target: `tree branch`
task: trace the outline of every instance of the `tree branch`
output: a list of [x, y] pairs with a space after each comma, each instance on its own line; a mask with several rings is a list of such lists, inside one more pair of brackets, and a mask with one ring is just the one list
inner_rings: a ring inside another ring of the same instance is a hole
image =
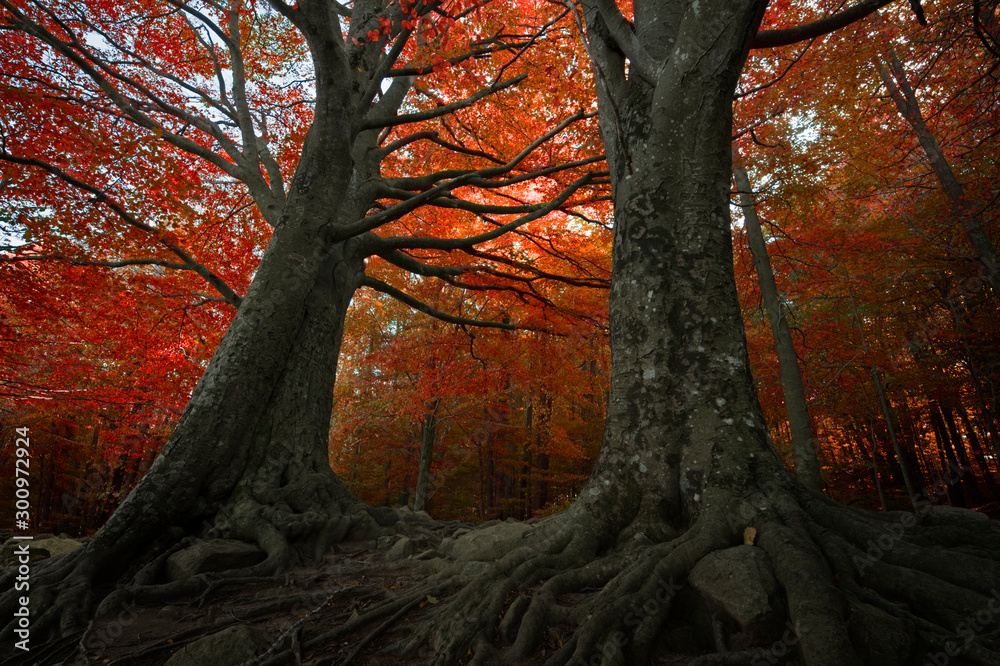
[[591, 181], [593, 174], [586, 174], [567, 187], [560, 195], [537, 210], [500, 226], [488, 232], [465, 238], [457, 239], [447, 239], [431, 237], [393, 237], [382, 239], [386, 246], [394, 248], [451, 250], [469, 247], [494, 239], [525, 224], [540, 218], [557, 209], [568, 200], [571, 195]]
[[804, 48], [798, 53], [779, 75], [768, 82], [757, 86], [749, 90], [741, 92], [737, 92], [734, 96], [734, 100], [743, 98], [777, 84], [792, 70], [808, 51], [818, 38], [811, 38]]
[[194, 259], [178, 244], [166, 238], [160, 230], [137, 219], [116, 202], [111, 199], [105, 191], [77, 179], [56, 166], [34, 158], [22, 158], [0, 151], [0, 160], [40, 168], [79, 189], [94, 195], [93, 202], [106, 204], [118, 217], [129, 225], [152, 234], [163, 246], [181, 259], [186, 266], [206, 280], [233, 306], [238, 308], [242, 300], [218, 275]]
[[[139, 126], [157, 133], [167, 142], [182, 150], [205, 160], [234, 178], [248, 185], [253, 190], [262, 188], [269, 193], [269, 188], [261, 175], [246, 168], [244, 157], [222, 130], [215, 123], [165, 102], [139, 82], [117, 72], [101, 59], [92, 53], [68, 27], [49, 11], [48, 15], [67, 32], [70, 42], [64, 41], [37, 22], [29, 18], [17, 7], [6, 0], [0, 0], [0, 6], [9, 11], [15, 25], [22, 31], [35, 37], [72, 62], [80, 71], [94, 82], [114, 105], [128, 118]], [[150, 106], [154, 109], [196, 127], [212, 137], [233, 160], [229, 161], [193, 140], [171, 131], [142, 111], [140, 106]], [[130, 99], [113, 85], [109, 76], [133, 89], [151, 101], [151, 106]]]
[[996, 58], [1000, 59], [1000, 40], [997, 35], [997, 24], [996, 19], [992, 17], [992, 29], [988, 31], [984, 28], [983, 22], [981, 18], [983, 1], [981, 0], [973, 0], [973, 25], [974, 31], [985, 48]]
[[529, 282], [539, 279], [555, 281], [579, 287], [602, 289], [606, 290], [610, 288], [610, 279], [592, 278], [575, 278], [547, 272], [526, 264], [492, 253], [480, 251], [473, 248], [463, 248], [462, 251], [473, 256], [532, 273], [534, 277], [526, 277], [486, 267], [477, 267], [477, 269], [495, 276], [513, 280]]
[[658, 78], [659, 64], [654, 61], [639, 41], [632, 27], [622, 14], [617, 5], [611, 0], [590, 0], [602, 18], [608, 33], [620, 50], [631, 63], [631, 69], [649, 84], [655, 86]]
[[[467, 60], [491, 55], [500, 51], [509, 50], [519, 47], [518, 43], [504, 44], [498, 39], [488, 39], [480, 42], [470, 51], [441, 61], [453, 65], [459, 64]], [[418, 76], [431, 73], [434, 65], [427, 66], [410, 66], [393, 69], [386, 73], [386, 77]]]
[[517, 330], [519, 326], [509, 323], [484, 321], [451, 315], [436, 309], [381, 281], [369, 276], [364, 276], [361, 283], [362, 285], [385, 294], [429, 316], [450, 323], [465, 326], [472, 326], [503, 329], [504, 330]]
[[488, 181], [482, 180], [509, 173], [539, 146], [560, 133], [567, 127], [578, 120], [594, 115], [579, 111], [532, 142], [506, 164], [463, 174], [424, 191], [405, 201], [388, 209], [364, 218], [345, 228], [331, 230], [335, 241], [364, 233], [399, 218], [424, 204], [445, 194], [459, 187], [467, 185], [473, 182], [482, 183]]
[[[394, 190], [412, 191], [419, 192], [431, 187], [443, 180], [466, 176], [470, 178], [462, 184], [469, 186], [474, 186], [486, 189], [499, 189], [563, 171], [600, 162], [606, 158], [602, 155], [592, 157], [522, 173], [512, 177], [499, 180], [494, 180], [476, 176], [490, 172], [495, 168], [489, 168], [478, 170], [448, 170], [425, 175], [420, 177], [410, 178], [382, 179], [385, 187]], [[405, 199], [406, 197], [390, 194], [386, 195], [395, 198]], [[593, 172], [595, 177], [607, 172]]]
[[18, 255], [6, 257], [0, 257], [0, 263], [16, 263], [28, 261], [58, 260], [80, 266], [95, 266], [111, 268], [119, 268], [131, 266], [151, 265], [178, 270], [193, 270], [186, 264], [150, 258], [110, 261], [105, 261], [78, 259], [59, 254], [34, 254], [30, 255]]
[[484, 151], [472, 149], [449, 142], [440, 138], [438, 131], [428, 130], [414, 133], [403, 137], [379, 149], [377, 154], [381, 159], [413, 142], [421, 140], [428, 140], [449, 150], [454, 152], [476, 157], [480, 157], [496, 164], [504, 164], [503, 160]]
[[[491, 214], [495, 215], [514, 214], [523, 214], [533, 212], [544, 204], [505, 205], [499, 204], [483, 204], [469, 201], [453, 196], [443, 195], [425, 203], [425, 205], [441, 208], [462, 210], [479, 214]], [[402, 190], [386, 188], [380, 188], [377, 195], [381, 198], [391, 198], [401, 201], [405, 201], [418, 195]]]
[[494, 82], [499, 81], [502, 77], [508, 68], [512, 66], [526, 51], [548, 32], [550, 28], [571, 12], [569, 8], [544, 25], [538, 30], [524, 43], [519, 46], [519, 50], [505, 63], [501, 67], [494, 77]]
[[895, 0], [864, 0], [858, 4], [822, 19], [790, 28], [760, 31], [751, 41], [750, 49], [774, 48], [787, 45], [825, 35], [842, 28], [863, 18], [894, 1]]
[[438, 132], [431, 130], [413, 133], [403, 137], [384, 146], [377, 151], [377, 159], [381, 160], [396, 151], [412, 143], [426, 139], [432, 140], [438, 136]]
[[389, 263], [409, 272], [415, 274], [427, 277], [435, 277], [458, 276], [470, 269], [466, 267], [435, 266], [421, 262], [409, 255], [398, 250], [387, 250], [376, 254]]
[[430, 110], [394, 116], [387, 119], [368, 119], [362, 125], [362, 129], [374, 129], [409, 123], [419, 122], [436, 118], [470, 106], [476, 102], [490, 95], [517, 84], [527, 78], [527, 74], [523, 73], [511, 79], [491, 85], [464, 99]]
[[389, 52], [382, 60], [371, 77], [369, 85], [359, 103], [359, 109], [362, 113], [366, 112], [380, 89], [382, 80], [387, 77], [389, 71], [398, 59], [405, 45], [412, 33], [411, 30], [404, 29], [397, 35]]

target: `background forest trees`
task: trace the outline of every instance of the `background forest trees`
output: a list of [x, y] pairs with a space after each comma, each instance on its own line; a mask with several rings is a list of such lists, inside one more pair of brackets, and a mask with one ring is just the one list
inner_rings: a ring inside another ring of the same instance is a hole
[[[872, 372], [884, 383], [892, 430], [917, 489], [953, 504], [979, 506], [997, 500], [998, 408], [997, 306], [949, 199], [879, 74], [878, 65], [896, 57], [919, 101], [923, 118], [968, 196], [969, 207], [995, 245], [997, 236], [998, 59], [976, 34], [971, 6], [926, 4], [931, 25], [920, 30], [901, 7], [814, 43], [754, 53], [736, 106], [738, 144], [747, 165], [799, 357], [825, 481], [832, 496], [870, 506], [907, 504], [903, 480]], [[548, 303], [509, 291], [448, 291], [409, 281], [389, 267], [372, 265], [373, 275], [445, 310], [548, 326], [556, 333], [481, 331], [426, 319], [380, 294], [362, 290], [348, 318], [330, 458], [349, 486], [369, 503], [394, 505], [415, 500], [421, 433], [431, 413], [436, 427], [428, 507], [435, 516], [471, 519], [533, 515], [567, 501], [588, 477], [602, 429], [607, 367], [606, 314], [601, 284], [609, 270], [607, 230], [577, 218], [546, 219], [501, 250], [511, 272], [530, 276], [529, 266], [555, 274], [586, 263], [593, 285], [557, 283], [538, 288]], [[69, 224], [88, 204], [36, 170], [5, 163], [0, 218], [7, 238], [0, 279], [4, 442], [17, 424], [32, 424], [37, 455], [40, 528], [81, 534], [94, 529], [140, 476], [164, 441], [233, 312], [197, 275], [165, 266], [86, 267], [86, 258], [119, 259], [127, 253]], [[131, 202], [166, 215], [200, 218], [190, 248], [241, 294], [269, 233], [234, 190], [205, 180], [192, 166], [116, 126], [120, 143], [89, 159], [118, 167], [124, 154], [143, 155], [123, 182], [145, 194]], [[774, 350], [737, 211], [734, 207], [737, 270], [755, 375], [775, 445], [792, 461]], [[571, 76], [554, 80], [550, 99], [586, 105], [588, 69], [580, 64], [577, 29], [567, 15], [559, 25], [567, 41], [537, 57]], [[172, 159], [170, 187], [144, 176], [144, 163]], [[610, 214], [596, 201], [588, 215], [607, 224]], [[3, 96], [16, 103], [20, 88], [5, 78]], [[36, 145], [65, 151], [50, 135], [40, 135]], [[27, 261], [25, 243], [48, 256]], [[43, 113], [70, 114], [55, 103]], [[110, 128], [91, 127], [96, 137]]]
[[[933, 24], [922, 29], [895, 22], [900, 11], [886, 11], [867, 23], [830, 36], [820, 48], [789, 47], [783, 57], [802, 59], [778, 85], [735, 107], [754, 130], [741, 138], [740, 147], [751, 155], [758, 211], [766, 221], [770, 252], [789, 311], [809, 396], [813, 422], [821, 441], [831, 494], [843, 500], [870, 501], [876, 473], [891, 498], [905, 490], [873, 374], [876, 370], [885, 386], [892, 429], [918, 492], [960, 505], [977, 506], [996, 499], [997, 383], [997, 293], [991, 292], [986, 268], [976, 259], [955, 208], [937, 178], [910, 123], [903, 119], [879, 74], [880, 63], [892, 54], [899, 58], [943, 153], [968, 189], [969, 214], [982, 222], [995, 247], [997, 235], [997, 60], [974, 34], [971, 6], [933, 6]], [[788, 448], [775, 365], [761, 321], [755, 288], [749, 280], [741, 291], [749, 317], [748, 333], [763, 401], [779, 448]], [[738, 263], [751, 262], [748, 248], [738, 252]], [[746, 77], [742, 86], [749, 91], [761, 78]], [[747, 277], [753, 263], [746, 263], [736, 273]]]

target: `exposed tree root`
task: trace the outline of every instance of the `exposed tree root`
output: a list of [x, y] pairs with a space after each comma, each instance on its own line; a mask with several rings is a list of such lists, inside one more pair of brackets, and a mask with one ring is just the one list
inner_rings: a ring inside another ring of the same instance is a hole
[[[315, 594], [286, 595], [288, 596], [261, 604], [241, 612], [218, 618], [215, 622], [202, 624], [164, 637], [153, 643], [133, 652], [126, 656], [109, 662], [108, 666], [117, 664], [136, 663], [137, 659], [146, 658], [168, 651], [172, 651], [194, 642], [204, 636], [219, 631], [228, 626], [247, 623], [251, 619], [272, 615], [281, 611], [300, 607], [303, 602], [315, 602]], [[314, 615], [334, 600], [351, 598], [365, 599], [384, 594], [384, 590], [361, 586], [353, 586], [336, 590], [326, 595], [322, 602], [300, 617], [297, 621], [278, 637], [271, 649], [258, 657], [254, 663], [287, 663], [285, 657], [292, 656], [296, 641], [291, 638], [297, 635], [300, 627]], [[351, 613], [345, 613], [334, 620], [346, 621]], [[82, 654], [87, 654], [83, 647], [87, 641], [86, 635], [80, 642]], [[278, 650], [280, 646], [291, 643], [290, 647], [283, 650]], [[282, 655], [278, 660], [272, 659], [276, 654]], [[229, 578], [227, 582], [238, 581]]]
[[394, 512], [370, 512], [361, 502], [348, 493], [328, 468], [324, 471], [304, 475], [295, 482], [280, 486], [267, 482], [273, 479], [251, 479], [238, 490], [219, 514], [216, 521], [224, 535], [257, 544], [266, 554], [266, 559], [245, 572], [259, 575], [288, 570], [297, 552], [304, 559], [320, 560], [332, 545], [350, 536], [364, 538], [392, 534], [393, 530], [386, 527], [399, 520]]
[[[408, 612], [417, 606], [425, 602], [424, 595], [420, 594], [415, 596], [410, 600], [399, 608], [395, 613], [362, 639], [345, 659], [340, 664], [340, 666], [350, 666], [358, 656], [374, 639], [383, 634]], [[324, 661], [320, 660], [315, 662], [315, 666], [319, 666]]]
[[[204, 636], [221, 630], [231, 625], [238, 624], [238, 620], [233, 617], [226, 617], [209, 624], [205, 624], [177, 632], [158, 641], [154, 644], [138, 650], [127, 656], [107, 662], [107, 666], [111, 666], [136, 663], [138, 659], [148, 658], [154, 655], [180, 648], [192, 643]], [[86, 641], [86, 635], [81, 641], [82, 646]], [[85, 655], [85, 651], [78, 653]]]
[[[91, 584], [91, 575], [81, 548], [57, 558], [47, 559], [34, 564], [31, 573], [31, 600], [33, 609], [46, 609], [37, 617], [32, 619], [32, 636], [44, 638], [46, 634], [64, 636], [80, 633], [83, 627], [75, 616], [79, 608], [93, 607], [94, 593]], [[17, 603], [17, 596], [11, 588], [0, 597], [0, 612], [5, 617], [13, 617], [14, 608]], [[0, 636], [5, 640], [13, 636], [16, 623], [16, 617], [5, 626]]]
[[[257, 486], [258, 499], [238, 490], [218, 514], [209, 535], [248, 541], [262, 549], [267, 557], [254, 566], [172, 582], [163, 582], [163, 571], [168, 557], [192, 544], [198, 537], [180, 528], [172, 528], [135, 560], [138, 564], [124, 576], [112, 567], [109, 575], [107, 548], [95, 548], [93, 543], [65, 555], [33, 564], [31, 576], [31, 607], [37, 615], [32, 617], [32, 641], [38, 643], [61, 636], [81, 633], [91, 618], [116, 613], [131, 602], [143, 605], [168, 602], [198, 594], [205, 594], [228, 581], [271, 577], [287, 570], [294, 564], [321, 559], [333, 544], [347, 538], [367, 539], [394, 533], [400, 515], [393, 509], [370, 509], [344, 490], [332, 471], [310, 474], [277, 490], [264, 491], [265, 484]], [[8, 574], [0, 601], [0, 612], [12, 619], [18, 595], [13, 592], [13, 577]], [[8, 621], [0, 636], [4, 641], [14, 636], [15, 621]]]
[[[295, 646], [290, 646], [262, 656], [253, 666], [281, 666], [291, 663], [299, 653], [318, 649], [342, 637], [353, 633], [387, 616], [389, 617], [361, 640], [352, 652], [346, 658], [348, 662], [356, 658], [368, 644], [388, 630], [411, 610], [425, 602], [428, 595], [440, 594], [447, 585], [439, 583], [401, 596], [388, 599], [373, 606], [362, 613], [352, 613], [349, 619], [332, 630], [323, 633]], [[335, 657], [328, 654], [308, 663], [312, 666], [334, 663]], [[306, 618], [302, 618], [278, 639], [274, 645], [281, 645], [284, 641], [285, 636], [294, 632]]]
[[715, 653], [699, 657], [688, 662], [687, 666], [743, 666], [752, 665], [756, 659], [759, 659], [759, 654], [754, 651], [741, 651], [734, 653]]
[[28, 652], [17, 651], [11, 657], [0, 662], [4, 666], [36, 666], [40, 664], [47, 664], [72, 663], [66, 658], [71, 654], [80, 636], [79, 634], [66, 636], [33, 648]]
[[[351, 662], [392, 635], [393, 649], [409, 662], [445, 665], [546, 660], [548, 666], [591, 664], [646, 664], [671, 647], [664, 637], [690, 624], [698, 603], [712, 611], [712, 621], [698, 624], [705, 635], [692, 665], [778, 663], [787, 656], [813, 666], [921, 664], [946, 656], [950, 662], [1000, 666], [1000, 526], [982, 516], [948, 507], [926, 506], [916, 513], [872, 513], [844, 507], [800, 488], [781, 475], [777, 481], [739, 496], [720, 490], [708, 490], [700, 512], [684, 532], [668, 524], [656, 529], [647, 513], [601, 513], [592, 502], [533, 525], [526, 533], [504, 525], [469, 533], [460, 538], [472, 544], [488, 543], [492, 533], [506, 539], [489, 551], [503, 555], [490, 562], [456, 549], [453, 561], [420, 588], [395, 596], [380, 588], [342, 588], [293, 623], [257, 661], [258, 666], [294, 664], [311, 652], [315, 666], [346, 658], [342, 652], [323, 652], [331, 643], [367, 631], [345, 656]], [[775, 607], [786, 616], [763, 633], [747, 630], [687, 584], [691, 571], [713, 554], [747, 542], [765, 554], [781, 597]], [[126, 607], [179, 601], [196, 607], [230, 584], [275, 580], [261, 573], [273, 567], [252, 567], [165, 583], [161, 576], [167, 557], [194, 540], [176, 535], [174, 543], [151, 556], [97, 607], [95, 622]], [[91, 590], [86, 577], [90, 565], [80, 552], [37, 564], [32, 581], [62, 581], [56, 601], [37, 621], [64, 628], [67, 609], [87, 607], [102, 590]], [[361, 612], [340, 613], [328, 631], [304, 639], [303, 623], [335, 596], [356, 596], [383, 599]], [[292, 527], [254, 533], [275, 535], [278, 551], [310, 553], [325, 525], [309, 516]], [[223, 621], [230, 624], [317, 602], [313, 595], [291, 595], [253, 605]], [[145, 646], [150, 656], [224, 627], [215, 622]], [[406, 529], [449, 533], [455, 526], [411, 524]], [[418, 622], [401, 623], [417, 606], [426, 606]], [[428, 595], [441, 596], [441, 604], [425, 605]], [[289, 505], [274, 510], [295, 512], [297, 507]], [[46, 594], [58, 588], [43, 584]]]
[[571, 664], [646, 664], [663, 648], [662, 638], [678, 618], [672, 608], [691, 570], [709, 554], [749, 541], [766, 553], [786, 604], [788, 625], [773, 636], [758, 637], [752, 646], [732, 641], [736, 620], [726, 619], [715, 651], [694, 659], [691, 664], [749, 664], [762, 657], [769, 664], [793, 653], [810, 666], [923, 663], [940, 654], [957, 663], [1000, 665], [1000, 553], [989, 548], [1000, 538], [1000, 527], [981, 516], [950, 508], [926, 507], [918, 513], [875, 514], [844, 507], [785, 480], [740, 498], [717, 494], [683, 534], [654, 544], [626, 523], [613, 532], [591, 512], [570, 510], [510, 547], [506, 555], [461, 580], [462, 588], [395, 646], [409, 658], [442, 666], [465, 662], [472, 653], [471, 663], [516, 662], [534, 657], [556, 627], [573, 627], [563, 644], [546, 648], [548, 666]]

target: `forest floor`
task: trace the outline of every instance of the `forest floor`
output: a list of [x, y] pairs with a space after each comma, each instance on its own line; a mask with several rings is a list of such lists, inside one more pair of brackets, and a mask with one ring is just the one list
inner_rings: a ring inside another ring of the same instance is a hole
[[[391, 546], [401, 537], [384, 537], [380, 540], [341, 543], [328, 553], [323, 563], [297, 567], [277, 577], [228, 579], [204, 573], [207, 585], [201, 593], [164, 602], [123, 605], [121, 612], [94, 621], [83, 638], [79, 634], [47, 645], [32, 645], [31, 651], [13, 656], [5, 649], [3, 666], [83, 666], [87, 664], [114, 666], [183, 666], [275, 666], [279, 664], [394, 666], [403, 663], [423, 663], [418, 656], [412, 662], [387, 655], [385, 649], [395, 643], [408, 625], [422, 621], [438, 603], [447, 603], [446, 595], [413, 599], [401, 613], [378, 612], [388, 602], [412, 596], [443, 564], [432, 547], [403, 557], [390, 555]], [[239, 626], [238, 643], [255, 642], [255, 652], [247, 659], [233, 659], [233, 654], [209, 664], [205, 656], [181, 659], [179, 653], [203, 638]], [[710, 652], [703, 636], [680, 636], [664, 637], [664, 650], [653, 662], [653, 666], [679, 666], [691, 663], [699, 653]], [[540, 650], [528, 661], [518, 662], [526, 666], [545, 663], [574, 627], [552, 627]], [[375, 618], [362, 624], [357, 621], [368, 613]]]

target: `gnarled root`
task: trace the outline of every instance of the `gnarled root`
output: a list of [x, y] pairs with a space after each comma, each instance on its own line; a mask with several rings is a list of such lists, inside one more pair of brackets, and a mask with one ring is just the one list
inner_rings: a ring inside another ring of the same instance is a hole
[[[671, 603], [690, 567], [708, 552], [728, 545], [734, 537], [731, 528], [712, 514], [705, 514], [688, 532], [666, 543], [636, 545], [638, 538], [625, 547], [613, 548], [615, 533], [608, 539], [606, 526], [588, 512], [572, 511], [538, 527], [519, 547], [465, 579], [463, 589], [438, 612], [422, 623], [401, 648], [404, 653], [417, 654], [422, 646], [431, 646], [434, 655], [425, 655], [432, 664], [454, 664], [465, 658], [471, 648], [474, 653], [473, 663], [484, 663], [494, 656], [494, 643], [506, 644], [503, 658], [509, 662], [524, 659], [536, 652], [554, 627], [570, 624], [576, 627], [572, 634], [550, 658], [548, 664], [565, 664], [603, 654], [606, 663], [625, 663], [626, 651], [631, 664], [634, 658], [646, 658], [670, 609]], [[583, 596], [576, 604], [565, 605], [564, 598]]]
[[[30, 578], [31, 639], [34, 646], [55, 638], [81, 634], [90, 620], [117, 613], [133, 604], [146, 605], [166, 602], [205, 593], [228, 580], [270, 577], [287, 570], [298, 560], [320, 559], [331, 546], [347, 537], [367, 538], [395, 532], [389, 526], [398, 520], [396, 512], [372, 511], [341, 489], [332, 472], [309, 475], [261, 498], [236, 494], [216, 516], [215, 526], [206, 535], [240, 539], [260, 547], [267, 557], [253, 566], [165, 583], [162, 573], [168, 557], [191, 544], [198, 538], [178, 527], [165, 530], [162, 538], [132, 560], [132, 565], [122, 570], [108, 564], [119, 559], [112, 539], [94, 537], [84, 547], [62, 556], [33, 564]], [[13, 590], [14, 578], [7, 575], [0, 603], [4, 616], [10, 619], [22, 593]], [[3, 628], [2, 638], [7, 641], [15, 636], [17, 617]]]
[[957, 509], [932, 507], [913, 513], [876, 514], [841, 506], [787, 481], [740, 497], [718, 494], [685, 533], [657, 543], [635, 537], [619, 543], [620, 535], [642, 535], [630, 525], [602, 523], [591, 513], [571, 510], [539, 527], [499, 560], [480, 566], [467, 564], [459, 592], [426, 617], [397, 648], [412, 659], [444, 666], [463, 662], [472, 653], [472, 663], [519, 662], [547, 649], [547, 666], [571, 664], [645, 664], [664, 648], [662, 637], [685, 618], [671, 610], [684, 591], [690, 604], [689, 573], [712, 554], [744, 543], [764, 552], [778, 586], [778, 608], [786, 617], [762, 635], [740, 630], [738, 618], [725, 616], [725, 608], [700, 594], [696, 598], [714, 613], [715, 651], [692, 659], [699, 664], [775, 663], [792, 654], [810, 666], [840, 666], [865, 663], [904, 664], [962, 657], [959, 663], [1000, 664], [1000, 551], [996, 550], [1000, 528], [986, 518]]

